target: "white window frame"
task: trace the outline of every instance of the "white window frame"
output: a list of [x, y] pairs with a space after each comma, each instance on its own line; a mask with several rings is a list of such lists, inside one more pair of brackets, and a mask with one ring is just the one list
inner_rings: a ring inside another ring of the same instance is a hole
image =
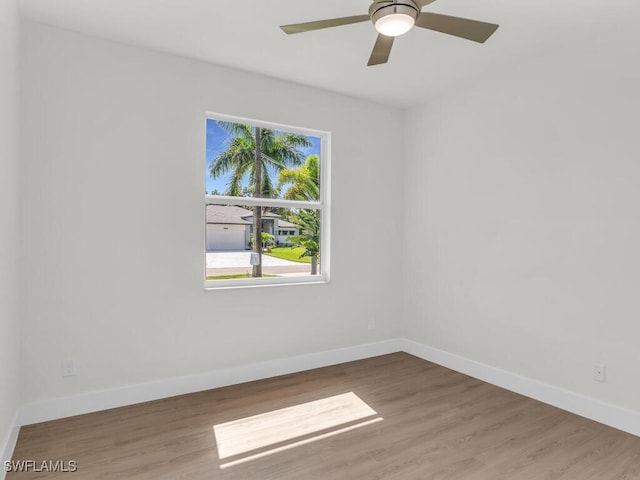
[[[206, 255], [206, 205], [215, 205], [260, 206], [286, 208], [299, 208], [316, 209], [320, 211], [320, 249], [321, 255], [320, 274], [295, 277], [267, 277], [224, 280], [206, 280], [206, 260], [203, 266], [204, 290], [215, 290], [254, 287], [309, 284], [322, 284], [330, 282], [330, 228], [331, 224], [330, 217], [330, 171], [331, 137], [330, 132], [250, 119], [211, 112], [206, 112], [205, 125], [207, 120], [223, 121], [280, 131], [293, 133], [320, 138], [320, 200], [316, 202], [267, 198], [245, 197], [236, 197], [204, 194], [204, 223], [205, 228], [201, 251]], [[206, 183], [206, 169], [202, 180]]]

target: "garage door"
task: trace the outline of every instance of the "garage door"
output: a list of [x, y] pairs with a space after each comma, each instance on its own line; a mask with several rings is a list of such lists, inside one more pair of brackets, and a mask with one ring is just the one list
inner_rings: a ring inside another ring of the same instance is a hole
[[245, 233], [246, 227], [242, 225], [214, 225], [208, 224], [206, 234], [206, 245], [207, 251], [236, 250], [244, 250], [247, 246], [245, 243]]

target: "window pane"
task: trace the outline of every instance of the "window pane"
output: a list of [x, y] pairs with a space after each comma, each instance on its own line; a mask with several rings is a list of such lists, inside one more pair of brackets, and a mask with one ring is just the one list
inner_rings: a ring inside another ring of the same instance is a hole
[[[246, 197], [280, 198], [313, 201], [320, 201], [320, 159], [321, 141], [319, 137], [237, 123], [207, 119], [206, 152], [206, 194]], [[256, 142], [261, 147], [262, 159], [260, 167], [260, 195], [256, 195], [256, 165], [255, 158]], [[260, 141], [255, 141], [259, 129]]]
[[262, 278], [285, 277], [307, 277], [321, 274], [321, 211], [316, 209], [276, 209], [269, 207], [245, 207], [233, 205], [206, 205], [206, 280], [221, 280], [254, 278], [255, 273], [252, 258], [256, 258], [253, 235], [254, 209], [260, 209], [262, 220]]

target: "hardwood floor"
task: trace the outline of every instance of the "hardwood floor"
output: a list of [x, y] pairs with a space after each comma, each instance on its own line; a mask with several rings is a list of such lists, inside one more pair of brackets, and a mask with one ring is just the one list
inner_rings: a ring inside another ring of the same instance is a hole
[[[603, 480], [640, 479], [640, 438], [613, 429], [482, 382], [403, 353], [398, 353], [290, 375], [23, 427], [14, 454], [14, 460], [57, 461], [77, 461], [76, 473], [16, 472], [7, 474], [7, 480], [55, 478], [153, 480], [195, 479], [300, 480], [314, 479], [527, 480], [548, 479]], [[219, 432], [243, 432], [231, 441], [233, 456], [220, 459], [213, 427]], [[258, 447], [252, 449], [252, 425], [268, 425], [255, 434]], [[273, 428], [275, 444], [267, 445], [268, 428]], [[264, 424], [252, 417], [266, 413]], [[282, 422], [291, 411], [294, 421]], [[286, 430], [290, 428], [295, 437], [288, 440]]]

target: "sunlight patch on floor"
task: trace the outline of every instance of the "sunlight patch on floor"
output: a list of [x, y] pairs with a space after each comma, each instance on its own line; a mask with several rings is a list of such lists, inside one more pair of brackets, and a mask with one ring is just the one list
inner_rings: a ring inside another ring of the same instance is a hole
[[[213, 427], [220, 460], [241, 455], [271, 446], [276, 446], [270, 450], [264, 451], [220, 465], [224, 468], [326, 438], [381, 421], [380, 417], [347, 426], [346, 425], [378, 414], [353, 392], [338, 395], [216, 425]], [[282, 444], [293, 440], [297, 440], [291, 443]], [[305, 438], [314, 434], [318, 435]]]
[[376, 418], [358, 423], [354, 425], [329, 432], [299, 441], [284, 445], [283, 446], [268, 450], [219, 465], [221, 469], [227, 468], [253, 460], [265, 457], [269, 455], [284, 451], [320, 440], [334, 436], [382, 421], [383, 417], [376, 417]]

